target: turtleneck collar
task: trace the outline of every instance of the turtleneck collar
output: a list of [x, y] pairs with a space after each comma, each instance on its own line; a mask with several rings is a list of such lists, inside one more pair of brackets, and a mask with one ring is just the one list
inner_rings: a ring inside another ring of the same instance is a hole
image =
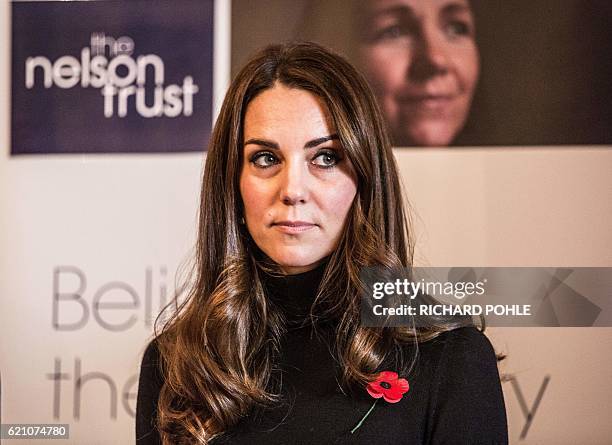
[[267, 296], [282, 313], [289, 325], [296, 325], [301, 324], [309, 318], [311, 308], [319, 289], [320, 284], [328, 261], [326, 259], [312, 270], [297, 274], [291, 275], [273, 275], [263, 272], [261, 276]]

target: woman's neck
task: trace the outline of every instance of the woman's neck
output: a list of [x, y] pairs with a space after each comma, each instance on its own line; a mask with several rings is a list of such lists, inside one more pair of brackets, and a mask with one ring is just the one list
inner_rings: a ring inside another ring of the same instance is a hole
[[262, 280], [266, 294], [269, 300], [283, 315], [287, 321], [291, 324], [305, 321], [309, 316], [323, 277], [327, 263], [327, 261], [322, 261], [313, 268], [300, 273], [287, 275], [275, 275], [264, 272], [262, 274]]

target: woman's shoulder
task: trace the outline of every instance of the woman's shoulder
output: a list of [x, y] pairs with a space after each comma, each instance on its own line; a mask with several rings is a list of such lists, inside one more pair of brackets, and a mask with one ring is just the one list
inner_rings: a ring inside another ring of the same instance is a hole
[[152, 338], [147, 345], [142, 356], [140, 375], [141, 380], [144, 379], [155, 386], [161, 386], [163, 383], [163, 375], [162, 368], [163, 362], [159, 346], [159, 342], [158, 338]]
[[490, 341], [482, 331], [473, 326], [454, 329], [443, 333], [434, 339], [421, 344], [419, 350], [419, 364], [417, 374], [421, 374], [421, 383], [427, 382], [430, 409], [427, 422], [432, 426], [430, 433], [442, 443], [452, 443], [452, 437], [470, 438], [465, 443], [508, 443], [505, 405], [495, 351]]
[[140, 390], [144, 389], [157, 391], [163, 384], [162, 359], [157, 338], [153, 338], [147, 345], [142, 356], [140, 371]]
[[142, 364], [150, 365], [155, 364], [160, 364], [160, 352], [158, 342], [158, 338], [156, 337], [149, 341], [144, 351], [142, 360]]
[[440, 333], [437, 337], [419, 344], [419, 353], [425, 358], [435, 359], [468, 360], [483, 359], [496, 361], [496, 357], [494, 349], [488, 337], [480, 330], [474, 326], [465, 326]]
[[157, 411], [157, 407], [160, 391], [163, 386], [164, 382], [161, 366], [161, 356], [157, 339], [155, 338], [148, 343], [144, 352], [140, 369], [139, 386], [137, 398], [136, 423], [136, 443], [140, 445], [161, 444], [156, 426]]
[[[500, 392], [500, 377], [497, 357], [493, 346], [487, 336], [475, 326], [466, 326], [443, 332], [433, 339], [419, 343], [416, 361], [411, 373], [414, 380], [434, 391], [441, 391], [448, 395], [454, 392], [464, 393], [476, 390], [479, 393], [494, 388], [496, 392]], [[414, 345], [409, 350], [414, 353]]]

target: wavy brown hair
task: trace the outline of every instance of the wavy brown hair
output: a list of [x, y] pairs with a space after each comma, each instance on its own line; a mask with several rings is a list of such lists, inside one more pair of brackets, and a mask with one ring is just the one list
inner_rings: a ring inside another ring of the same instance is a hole
[[460, 324], [432, 322], [427, 328], [371, 328], [360, 326], [359, 293], [363, 286], [358, 274], [366, 266], [382, 266], [388, 269], [411, 266], [413, 249], [396, 166], [381, 113], [366, 81], [346, 60], [312, 42], [269, 46], [251, 58], [230, 85], [210, 140], [202, 184], [198, 236], [192, 276], [193, 281], [181, 305], [176, 302], [174, 313], [156, 336], [163, 363], [164, 384], [158, 403], [158, 426], [164, 443], [206, 443], [212, 438], [228, 430], [257, 407], [274, 403], [279, 397], [270, 380], [280, 336], [284, 329], [282, 319], [267, 301], [262, 282], [261, 255], [241, 221], [243, 212], [239, 184], [242, 161], [243, 122], [248, 103], [261, 92], [279, 83], [291, 88], [303, 89], [321, 98], [327, 107], [346, 155], [354, 167], [357, 178], [357, 192], [337, 248], [329, 257], [313, 308], [318, 307], [335, 320], [335, 354], [342, 371], [340, 382], [344, 390], [356, 388], [371, 380], [384, 359], [397, 351], [399, 344], [429, 339]]

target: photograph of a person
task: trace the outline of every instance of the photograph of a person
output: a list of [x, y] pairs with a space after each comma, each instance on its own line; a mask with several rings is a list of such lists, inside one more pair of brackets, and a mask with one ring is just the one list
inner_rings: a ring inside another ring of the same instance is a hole
[[508, 443], [508, 427], [496, 350], [472, 319], [431, 317], [425, 325], [366, 327], [360, 321], [360, 271], [365, 267], [410, 268], [413, 254], [412, 232], [403, 202], [398, 170], [380, 108], [365, 78], [342, 57], [312, 42], [270, 46], [252, 56], [235, 76], [226, 95], [209, 147], [202, 184], [197, 249], [192, 285], [183, 303], [166, 319], [160, 318], [156, 335], [145, 352], [140, 373], [136, 419], [137, 444], [290, 444]]
[[612, 0], [174, 0], [88, 1], [12, 0], [0, 3], [0, 90], [6, 92], [0, 114], [3, 152], [0, 156], [0, 327], [0, 445], [51, 438], [64, 445], [136, 444], [141, 445], [609, 445], [612, 431], [608, 407], [612, 408], [612, 230]]
[[480, 66], [478, 47], [475, 39], [476, 25], [469, 1], [452, 0], [410, 1], [370, 0], [364, 2], [359, 15], [358, 28], [362, 30], [357, 51], [358, 64], [370, 82], [385, 116], [395, 145], [404, 146], [446, 146], [451, 144], [466, 123], [478, 80]]
[[317, 42], [343, 55], [365, 75], [377, 97], [395, 147], [545, 146], [564, 145], [603, 145], [612, 143], [612, 105], [608, 99], [612, 93], [612, 66], [609, 55], [612, 50], [612, 33], [609, 24], [612, 19], [612, 4], [598, 0], [535, 1], [465, 0], [299, 0], [292, 2], [261, 0], [254, 2], [235, 0], [232, 11], [232, 70], [234, 74], [250, 53], [270, 43], [303, 39]]

